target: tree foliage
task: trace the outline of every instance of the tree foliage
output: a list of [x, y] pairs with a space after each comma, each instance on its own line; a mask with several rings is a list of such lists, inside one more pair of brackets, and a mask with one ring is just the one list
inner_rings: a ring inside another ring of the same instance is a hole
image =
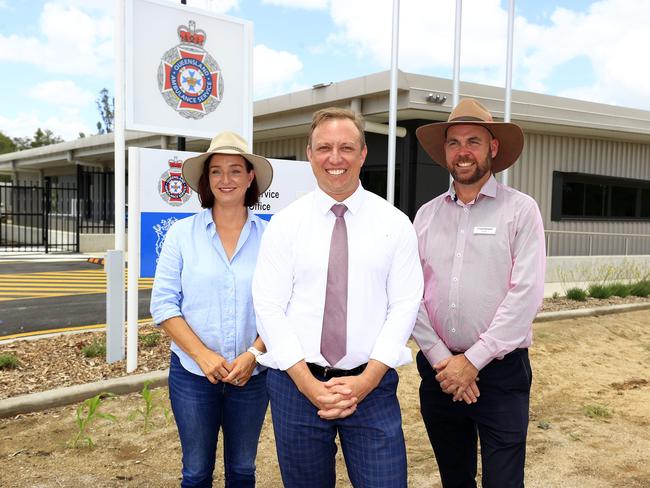
[[0, 133], [0, 154], [8, 153], [16, 151], [16, 145], [14, 141], [10, 138], [1, 132]]
[[110, 133], [113, 132], [114, 124], [115, 99], [109, 95], [109, 92], [107, 88], [103, 88], [99, 93], [99, 97], [96, 101], [96, 103], [100, 116], [102, 120], [97, 122], [98, 134]]

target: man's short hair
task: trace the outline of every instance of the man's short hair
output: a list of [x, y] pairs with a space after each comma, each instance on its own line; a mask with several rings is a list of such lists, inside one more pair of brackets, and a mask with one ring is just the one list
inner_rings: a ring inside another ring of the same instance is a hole
[[312, 136], [313, 132], [319, 125], [328, 120], [337, 119], [347, 119], [352, 121], [360, 134], [359, 140], [362, 150], [366, 145], [364, 129], [365, 121], [362, 115], [351, 110], [337, 107], [329, 107], [316, 111], [313, 115], [312, 123], [309, 134], [308, 145], [311, 148]]

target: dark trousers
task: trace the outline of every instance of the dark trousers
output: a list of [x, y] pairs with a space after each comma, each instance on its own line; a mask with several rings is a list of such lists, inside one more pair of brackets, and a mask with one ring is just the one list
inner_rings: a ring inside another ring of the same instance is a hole
[[354, 488], [407, 488], [407, 464], [400, 409], [396, 393], [398, 376], [394, 369], [389, 370], [378, 385], [358, 406], [357, 410], [349, 417], [333, 420], [323, 420], [317, 414], [317, 409], [297, 388], [286, 372], [273, 369], [268, 369], [267, 380], [277, 452], [284, 488], [334, 488], [336, 484], [335, 461], [336, 448], [335, 439], [338, 433], [350, 480]]
[[181, 488], [212, 487], [213, 474], [219, 431], [223, 432], [225, 486], [229, 488], [251, 488], [255, 486], [255, 462], [260, 434], [268, 403], [268, 396], [266, 390], [266, 371], [251, 377], [245, 386], [240, 387], [220, 382], [215, 385], [211, 383], [203, 376], [196, 375], [184, 369], [176, 355], [172, 352], [169, 379], [169, 394], [182, 448], [182, 475]]
[[447, 488], [463, 488], [476, 487], [477, 462], [477, 438], [480, 439], [482, 464], [482, 488], [524, 487], [525, 448], [528, 422], [530, 389], [532, 381], [532, 373], [527, 349], [517, 349], [500, 360], [494, 360], [480, 371], [478, 384], [480, 395], [477, 403], [469, 405], [462, 401], [453, 403], [451, 395], [444, 393], [435, 377], [436, 373], [421, 351], [417, 355], [417, 366], [422, 379], [420, 389], [421, 412], [439, 468], [443, 486]]

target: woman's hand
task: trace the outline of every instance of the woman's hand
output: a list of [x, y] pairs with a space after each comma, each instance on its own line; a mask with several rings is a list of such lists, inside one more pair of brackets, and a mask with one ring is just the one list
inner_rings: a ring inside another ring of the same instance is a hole
[[222, 381], [237, 386], [243, 386], [248, 382], [254, 371], [256, 366], [256, 358], [251, 352], [246, 351], [233, 360], [230, 364], [230, 372], [227, 377], [222, 378]]
[[226, 360], [226, 359], [219, 354], [206, 348], [195, 360], [208, 380], [215, 385], [219, 381], [225, 381], [231, 372], [232, 367]]

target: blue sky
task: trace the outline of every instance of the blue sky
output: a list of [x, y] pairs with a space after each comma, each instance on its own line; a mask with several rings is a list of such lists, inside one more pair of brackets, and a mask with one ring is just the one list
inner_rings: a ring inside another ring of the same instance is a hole
[[[76, 138], [79, 132], [94, 133], [99, 116], [94, 102], [103, 86], [113, 92], [113, 0], [0, 0], [0, 58], [4, 76], [0, 77], [0, 131], [12, 137], [32, 135], [37, 127], [48, 128], [67, 140]], [[633, 0], [516, 0], [515, 43], [513, 88], [650, 110], [650, 67], [645, 50], [650, 44], [650, 30], [646, 25], [650, 15], [650, 3]], [[256, 100], [301, 89], [321, 82], [338, 81], [389, 69], [392, 0], [188, 0], [188, 5], [251, 20], [254, 24], [254, 91]], [[455, 0], [401, 0], [400, 65], [401, 70], [435, 76], [450, 77], [452, 71]], [[504, 84], [507, 10], [508, 0], [464, 0], [461, 80], [500, 86]]]

